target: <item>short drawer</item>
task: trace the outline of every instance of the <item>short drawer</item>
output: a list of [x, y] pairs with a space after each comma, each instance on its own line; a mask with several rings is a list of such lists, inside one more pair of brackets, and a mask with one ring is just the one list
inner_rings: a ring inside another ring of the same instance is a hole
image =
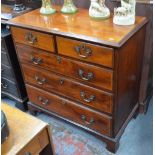
[[45, 128], [44, 130], [30, 141], [19, 153], [16, 154], [19, 155], [36, 155], [40, 153], [43, 149], [49, 142], [47, 132]]
[[73, 121], [86, 127], [108, 136], [111, 136], [111, 126], [112, 120], [111, 122], [111, 117], [108, 116], [95, 111], [85, 107], [77, 104], [68, 100], [58, 96], [51, 93], [48, 93], [40, 89], [30, 86], [31, 85], [26, 85], [27, 90], [30, 101], [35, 104], [55, 113], [69, 120]]
[[7, 79], [3, 78], [1, 78], [1, 90], [4, 92], [9, 94], [10, 95], [17, 97], [19, 97], [19, 96], [16, 84], [13, 82]]
[[80, 80], [82, 82], [99, 87], [99, 88], [103, 88], [108, 90], [112, 90], [113, 86], [113, 71], [109, 69], [106, 69], [102, 67], [99, 67], [85, 63], [58, 56], [51, 53], [48, 53], [44, 51], [33, 48], [27, 47], [28, 46], [17, 45], [17, 49], [20, 61], [23, 62], [31, 64], [36, 66], [41, 67], [45, 69], [54, 71], [64, 75], [67, 76]]
[[96, 64], [102, 65], [108, 67], [113, 68], [113, 49], [111, 48], [100, 46], [95, 45], [79, 41], [75, 40], [68, 39], [61, 37], [56, 37], [58, 50], [58, 53], [63, 55], [68, 56], [82, 60]]
[[47, 91], [54, 92], [61, 95], [65, 96], [74, 100], [76, 100], [82, 103], [98, 110], [102, 112], [111, 113], [112, 113], [113, 101], [113, 95], [105, 92], [86, 85], [84, 85], [74, 80], [69, 79], [64, 77], [45, 70], [39, 68], [26, 65], [22, 64], [22, 68], [23, 70], [24, 76], [26, 83], [32, 84], [38, 87]]
[[10, 80], [15, 81], [15, 80], [12, 69], [11, 67], [3, 65], [2, 63], [1, 66], [1, 76]]
[[51, 35], [46, 34], [38, 32], [31, 30], [14, 27], [11, 27], [11, 31], [15, 42], [21, 43], [32, 46], [42, 49], [52, 52], [55, 52], [54, 45], [53, 36]]
[[1, 59], [2, 61], [1, 62], [5, 65], [10, 66], [10, 62], [8, 56], [6, 52], [1, 51]]

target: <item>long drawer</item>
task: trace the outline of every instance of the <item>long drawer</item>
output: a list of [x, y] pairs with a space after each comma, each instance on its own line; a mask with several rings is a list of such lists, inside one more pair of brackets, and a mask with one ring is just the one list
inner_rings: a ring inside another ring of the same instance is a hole
[[99, 64], [108, 67], [113, 68], [113, 64], [114, 50], [112, 48], [108, 48], [103, 46], [100, 46], [84, 42], [71, 39], [69, 39], [61, 37], [56, 37], [58, 50], [58, 53], [64, 55], [68, 56], [82, 60], [96, 64]]
[[31, 46], [46, 50], [51, 52], [55, 52], [53, 36], [51, 35], [38, 32], [31, 30], [20, 28], [15, 27], [11, 27], [11, 31], [15, 42], [21, 43]]
[[109, 90], [112, 90], [113, 86], [113, 72], [112, 70], [99, 67], [85, 63], [84, 63], [55, 55], [51, 53], [45, 52], [45, 51], [30, 47], [21, 45], [18, 44], [17, 47], [18, 55], [21, 62], [23, 62], [38, 66], [48, 70], [51, 70], [57, 72], [66, 76], [70, 76], [71, 77], [80, 80], [85, 83]]
[[35, 67], [30, 66], [23, 64], [22, 63], [23, 74], [24, 72], [24, 77], [26, 81], [26, 83], [29, 83], [34, 85], [45, 90], [59, 94], [65, 96], [83, 103], [84, 104], [94, 108], [100, 111], [108, 113], [112, 113], [112, 102], [113, 98], [112, 94], [96, 89], [92, 87], [87, 86], [75, 81], [76, 80], [71, 80], [64, 77], [45, 70]]
[[16, 84], [13, 82], [5, 78], [1, 78], [1, 90], [4, 92], [16, 97], [19, 97], [19, 95]]
[[8, 66], [1, 64], [1, 76], [8, 79], [12, 81], [16, 81], [15, 80], [11, 66]]
[[85, 107], [79, 105], [75, 103], [63, 98], [53, 94], [31, 86], [30, 85], [26, 85], [27, 90], [29, 98], [30, 101], [35, 104], [46, 109], [55, 113], [65, 118], [75, 122], [82, 125], [86, 127], [94, 130], [98, 132], [106, 135], [111, 136], [111, 117], [102, 114]]

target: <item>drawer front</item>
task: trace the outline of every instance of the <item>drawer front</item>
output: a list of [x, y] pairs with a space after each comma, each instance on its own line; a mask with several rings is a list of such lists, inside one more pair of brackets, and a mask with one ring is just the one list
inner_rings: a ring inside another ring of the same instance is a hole
[[113, 50], [112, 48], [102, 47], [104, 46], [99, 46], [83, 42], [74, 40], [68, 39], [61, 37], [57, 37], [56, 39], [57, 41], [58, 53], [64, 55], [68, 56], [82, 60], [96, 64], [103, 65], [107, 67], [113, 68]]
[[94, 111], [85, 107], [79, 105], [75, 103], [63, 98], [58, 96], [51, 93], [48, 93], [44, 91], [34, 87], [27, 85], [26, 86], [29, 98], [31, 102], [36, 104], [39, 106], [40, 106], [61, 116], [84, 126], [91, 129], [103, 134], [110, 136], [111, 136], [111, 117], [106, 116], [108, 115], [103, 115], [100, 113]]
[[95, 85], [95, 86], [109, 90], [112, 90], [113, 78], [113, 71], [99, 67], [85, 63], [80, 62], [65, 58], [40, 50], [38, 50], [34, 48], [24, 47], [20, 45], [18, 45], [17, 48], [18, 54], [21, 62], [29, 63], [34, 65], [42, 67], [49, 70], [52, 70], [61, 74], [75, 78], [84, 82], [91, 85]]
[[43, 149], [49, 142], [47, 132], [45, 128], [42, 132], [31, 140], [19, 153], [16, 154], [19, 155], [36, 155], [40, 153]]
[[53, 36], [51, 35], [46, 34], [38, 32], [36, 32], [32, 30], [25, 29], [13, 27], [11, 27], [11, 31], [15, 42], [21, 43], [32, 46], [42, 49], [52, 52], [54, 52], [55, 51], [54, 46]]
[[4, 78], [1, 78], [1, 89], [2, 91], [10, 94], [11, 95], [16, 96], [14, 97], [19, 97], [19, 96], [16, 84], [13, 82]]
[[112, 98], [113, 100], [112, 94], [106, 93], [105, 92], [82, 84], [73, 80], [68, 79], [64, 77], [42, 69], [22, 64], [22, 68], [23, 70], [24, 76], [26, 83], [29, 83], [34, 85], [45, 90], [59, 94], [70, 98], [74, 100], [76, 100], [84, 104], [94, 108], [100, 111], [108, 113], [112, 113]]
[[10, 66], [10, 64], [9, 61], [10, 63], [8, 56], [6, 52], [1, 51], [1, 59], [3, 64], [9, 66]]
[[13, 73], [12, 68], [4, 65], [2, 63], [1, 68], [1, 76], [10, 80], [15, 81]]

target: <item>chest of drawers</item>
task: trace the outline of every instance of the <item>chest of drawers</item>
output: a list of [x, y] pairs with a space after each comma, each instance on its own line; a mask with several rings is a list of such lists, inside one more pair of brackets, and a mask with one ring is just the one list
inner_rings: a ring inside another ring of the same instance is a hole
[[138, 95], [140, 83], [145, 34], [145, 26], [147, 22], [146, 17], [136, 17], [136, 24], [131, 26], [117, 26], [112, 24], [112, 18], [102, 21], [95, 21], [89, 18], [87, 10], [80, 9], [78, 13], [73, 15], [63, 15], [60, 13], [48, 16], [43, 16], [39, 14], [39, 9], [13, 19], [9, 23], [11, 26], [11, 31], [23, 74], [30, 102], [28, 104], [30, 111], [43, 111], [47, 113], [58, 117], [82, 128], [97, 136], [107, 143], [107, 149], [114, 152], [118, 149], [120, 138], [128, 122], [137, 114], [139, 106], [138, 101]]

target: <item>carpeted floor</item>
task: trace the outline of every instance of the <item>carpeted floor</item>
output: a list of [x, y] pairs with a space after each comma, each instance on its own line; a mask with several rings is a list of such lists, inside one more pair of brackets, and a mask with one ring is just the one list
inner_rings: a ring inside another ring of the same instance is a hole
[[[52, 126], [51, 131], [54, 144], [56, 153], [56, 155], [112, 155], [112, 153], [108, 152], [105, 148], [106, 144], [93, 136], [78, 128], [62, 121], [46, 115], [42, 113], [40, 113], [35, 117], [37, 117], [42, 120], [49, 123]], [[152, 155], [153, 153], [153, 104], [151, 99], [150, 105], [148, 111], [146, 115], [139, 115], [136, 120], [132, 119], [125, 130], [125, 131], [120, 141], [120, 146], [116, 154], [117, 155]], [[13, 105], [13, 102], [9, 100], [5, 99], [4, 101], [9, 103]]]

